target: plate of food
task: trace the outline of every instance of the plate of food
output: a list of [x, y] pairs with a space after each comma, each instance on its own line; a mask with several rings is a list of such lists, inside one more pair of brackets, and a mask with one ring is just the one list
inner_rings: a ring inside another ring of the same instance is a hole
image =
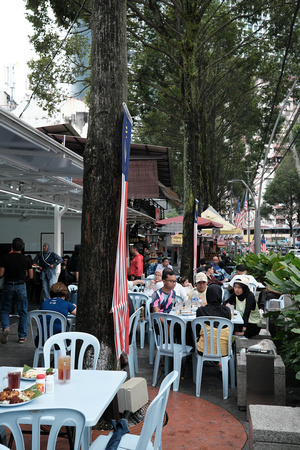
[[45, 376], [49, 375], [53, 375], [55, 372], [52, 367], [47, 369], [45, 368], [36, 368], [36, 369], [29, 367], [31, 366], [24, 365], [21, 375], [21, 379], [24, 381], [35, 381], [38, 373], [42, 373], [46, 375]]
[[29, 388], [24, 390], [11, 389], [7, 388], [0, 392], [0, 406], [8, 407], [19, 406], [25, 403], [31, 402], [34, 399], [38, 397], [43, 394], [38, 390], [37, 385], [34, 385]]

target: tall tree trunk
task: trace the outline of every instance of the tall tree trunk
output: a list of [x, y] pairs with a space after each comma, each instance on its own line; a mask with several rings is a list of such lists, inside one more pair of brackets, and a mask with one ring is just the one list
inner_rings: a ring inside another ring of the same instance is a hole
[[101, 346], [98, 369], [111, 369], [117, 367], [114, 340], [113, 316], [110, 312], [112, 301], [118, 233], [120, 201], [122, 146], [122, 121], [123, 115], [122, 102], [126, 102], [127, 90], [126, 6], [126, 0], [112, 0], [108, 2], [100, 0], [92, 0], [92, 24], [91, 85], [88, 139], [84, 154], [83, 202], [81, 240], [82, 245], [78, 303], [77, 330], [91, 333], [99, 339]]

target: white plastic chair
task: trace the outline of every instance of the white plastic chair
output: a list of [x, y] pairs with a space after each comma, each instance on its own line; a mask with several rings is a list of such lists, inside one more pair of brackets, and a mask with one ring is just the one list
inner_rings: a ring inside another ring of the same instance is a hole
[[136, 377], [135, 376], [135, 372], [138, 373], [138, 360], [137, 355], [136, 334], [137, 326], [138, 324], [142, 307], [138, 309], [130, 316], [129, 321], [129, 336], [131, 340], [131, 341], [129, 345], [129, 350], [128, 361], [130, 378]]
[[149, 353], [149, 364], [153, 364], [154, 360], [154, 349], [155, 345], [154, 332], [152, 324], [151, 317], [150, 308], [152, 303], [152, 299], [148, 299], [146, 305], [146, 316], [148, 320], [148, 333]]
[[[194, 319], [191, 324], [195, 345], [195, 351], [194, 356], [195, 362], [193, 374], [194, 382], [196, 381], [196, 396], [200, 397], [201, 384], [202, 380], [203, 365], [204, 361], [218, 361], [222, 366], [223, 394], [223, 399], [228, 399], [228, 363], [230, 367], [230, 372], [231, 388], [235, 388], [235, 379], [234, 356], [231, 346], [234, 327], [233, 323], [228, 319], [220, 317], [208, 317], [204, 316]], [[229, 327], [229, 335], [227, 352], [227, 356], [222, 356], [221, 351], [220, 342], [221, 332], [222, 328], [227, 326]], [[200, 331], [200, 326], [204, 334], [204, 348], [203, 355], [199, 355], [197, 349], [197, 341]], [[215, 350], [214, 333], [217, 329], [216, 346]], [[210, 329], [210, 339], [208, 338], [207, 327]], [[217, 328], [213, 327], [217, 324]]]
[[14, 437], [16, 449], [21, 450], [25, 449], [23, 434], [19, 424], [26, 423], [30, 423], [32, 426], [32, 443], [31, 448], [35, 450], [40, 450], [40, 426], [44, 423], [43, 418], [47, 417], [46, 422], [50, 421], [51, 426], [48, 439], [47, 450], [55, 450], [57, 437], [61, 427], [67, 422], [69, 426], [74, 426], [76, 431], [74, 446], [74, 450], [79, 450], [85, 425], [85, 416], [79, 411], [65, 408], [57, 409], [50, 409], [23, 411], [22, 408], [17, 408], [0, 415], [0, 423], [10, 429]]
[[251, 283], [250, 281], [249, 286], [249, 288], [251, 292], [255, 295], [256, 294], [257, 286], [255, 283]]
[[[146, 414], [141, 434], [140, 436], [128, 434], [123, 435], [119, 444], [118, 449], [143, 450], [147, 450], [151, 449], [160, 450], [162, 449], [162, 433], [163, 421], [171, 385], [178, 379], [179, 375], [178, 371], [173, 371], [164, 379], [160, 387], [159, 392], [148, 408]], [[100, 436], [94, 441], [89, 450], [104, 450], [112, 434], [111, 432], [109, 436]], [[154, 433], [155, 431], [155, 436], [154, 445], [152, 444], [151, 439]]]
[[[35, 310], [28, 312], [28, 321], [30, 325], [32, 337], [35, 346], [36, 329], [37, 327], [38, 335], [38, 346], [35, 351], [33, 362], [33, 367], [38, 367], [39, 359], [40, 354], [43, 358], [43, 349], [44, 343], [47, 339], [53, 335], [53, 329], [55, 321], [59, 321], [61, 326], [61, 331], [64, 332], [66, 331], [67, 320], [65, 316], [58, 312], [47, 310]], [[41, 363], [43, 367], [46, 367], [46, 364]], [[49, 323], [46, 322], [50, 319]]]
[[[144, 307], [144, 309], [148, 299], [147, 295], [140, 293], [129, 293], [129, 295], [132, 300], [134, 307], [135, 310], [139, 309], [140, 307]], [[146, 313], [143, 321], [139, 316], [139, 322], [138, 320], [140, 332], [140, 348], [144, 348], [145, 337], [145, 333], [147, 322]]]
[[266, 308], [267, 310], [270, 309], [270, 304], [271, 300], [273, 302], [277, 302], [280, 304], [278, 305], [280, 309], [283, 309], [285, 306], [284, 295], [281, 295], [278, 299], [274, 298], [272, 299], [266, 300]]
[[93, 357], [93, 370], [96, 370], [100, 349], [100, 344], [97, 338], [91, 334], [80, 332], [65, 332], [54, 335], [47, 340], [44, 345], [44, 355], [45, 367], [50, 367], [50, 355], [52, 347], [56, 344], [59, 348], [59, 350], [54, 350], [54, 368], [58, 368], [58, 358], [59, 354], [63, 356], [70, 352], [71, 360], [71, 369], [75, 369], [76, 345], [80, 342], [82, 342], [79, 353], [78, 358], [78, 364], [77, 362], [78, 369], [83, 369], [83, 365], [84, 357], [86, 351], [89, 346], [92, 346], [94, 354]]
[[[158, 371], [160, 362], [160, 358], [163, 354], [165, 357], [165, 375], [167, 375], [169, 368], [169, 359], [173, 357], [173, 364], [174, 368], [180, 375], [181, 371], [182, 358], [192, 353], [193, 346], [186, 346], [186, 323], [180, 318], [170, 314], [162, 313], [152, 313], [151, 317], [157, 351], [155, 360], [153, 378], [153, 386], [155, 386], [157, 382]], [[173, 391], [178, 391], [179, 385], [179, 376], [173, 386]], [[180, 336], [175, 336], [174, 329], [176, 325], [176, 331], [180, 332]], [[176, 343], [176, 339], [179, 337], [182, 343]]]

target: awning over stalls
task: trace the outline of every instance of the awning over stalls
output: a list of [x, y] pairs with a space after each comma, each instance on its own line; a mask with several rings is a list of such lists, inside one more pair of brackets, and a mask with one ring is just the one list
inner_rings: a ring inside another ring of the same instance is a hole
[[[241, 230], [233, 225], [229, 222], [222, 218], [222, 216], [211, 206], [209, 206], [205, 211], [201, 213], [201, 217], [205, 219], [215, 221], [220, 223], [224, 226], [223, 227], [220, 231], [221, 236], [222, 235], [233, 234], [241, 234]], [[213, 234], [215, 234], [214, 233], [212, 229], [208, 229], [207, 228], [206, 233]]]
[[[156, 225], [162, 227], [161, 231], [168, 233], [179, 232], [181, 233], [183, 230], [183, 216], [177, 216], [175, 217], [169, 218], [157, 221]], [[213, 227], [214, 228], [222, 228], [223, 225], [219, 223], [206, 219], [204, 219], [200, 217], [198, 217], [198, 227], [202, 229], [203, 228]]]
[[23, 205], [27, 210], [34, 201], [52, 207], [56, 205], [63, 206], [67, 205], [70, 210], [77, 211], [81, 210], [82, 196], [82, 187], [73, 182], [73, 178], [82, 178], [83, 166], [82, 157], [58, 143], [0, 107], [0, 187], [1, 201], [0, 205], [2, 212], [7, 206], [11, 211], [12, 204], [7, 205], [7, 196], [13, 196], [18, 203], [13, 204], [13, 208], [19, 208]]

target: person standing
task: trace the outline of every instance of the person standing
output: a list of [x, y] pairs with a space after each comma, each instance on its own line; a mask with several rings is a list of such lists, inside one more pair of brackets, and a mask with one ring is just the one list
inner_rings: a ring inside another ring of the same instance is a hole
[[141, 277], [143, 273], [143, 257], [139, 252], [137, 245], [133, 245], [131, 252], [133, 256], [130, 267], [129, 274], [131, 281], [133, 281], [136, 279], [141, 279]]
[[33, 261], [34, 263], [38, 264], [41, 271], [40, 279], [42, 282], [42, 295], [44, 301], [50, 298], [50, 288], [56, 281], [56, 266], [60, 264], [64, 260], [60, 256], [55, 253], [51, 251], [51, 247], [50, 244], [45, 242], [43, 245], [43, 251], [37, 254]]
[[28, 305], [26, 285], [26, 275], [29, 279], [33, 279], [33, 269], [30, 261], [22, 252], [24, 248], [24, 241], [20, 238], [15, 238], [12, 242], [12, 252], [3, 256], [0, 262], [0, 277], [4, 277], [4, 283], [2, 293], [1, 311], [2, 333], [1, 341], [2, 345], [7, 343], [10, 330], [10, 324], [9, 315], [14, 301], [15, 299], [19, 314], [18, 335], [20, 344], [25, 342], [27, 334], [27, 317]]

